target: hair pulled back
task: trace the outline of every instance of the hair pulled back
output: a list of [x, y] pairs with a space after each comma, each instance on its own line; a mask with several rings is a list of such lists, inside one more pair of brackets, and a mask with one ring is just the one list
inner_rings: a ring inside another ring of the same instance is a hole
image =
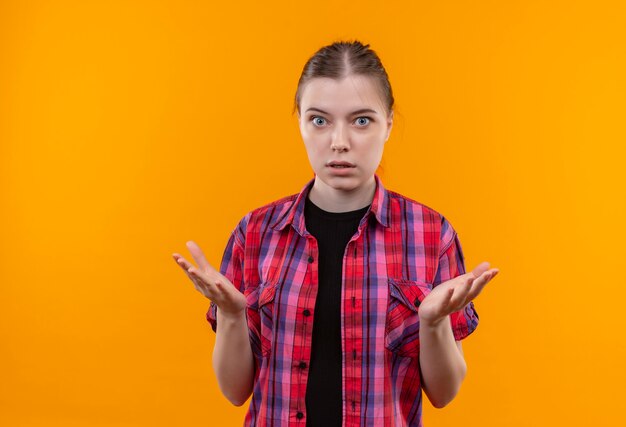
[[358, 40], [352, 41], [338, 41], [319, 49], [305, 64], [297, 86], [293, 111], [300, 113], [300, 100], [305, 86], [312, 78], [323, 77], [339, 80], [351, 74], [369, 76], [378, 84], [388, 114], [393, 110], [394, 100], [392, 90], [387, 73], [375, 51], [369, 48], [369, 44], [363, 44]]

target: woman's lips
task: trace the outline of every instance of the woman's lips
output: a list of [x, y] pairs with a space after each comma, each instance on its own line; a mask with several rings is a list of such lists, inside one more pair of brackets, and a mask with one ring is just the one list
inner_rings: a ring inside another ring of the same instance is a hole
[[349, 162], [345, 161], [332, 161], [327, 164], [327, 165], [331, 167], [339, 167], [337, 168], [346, 167], [355, 167], [355, 165]]
[[334, 165], [329, 165], [330, 170], [335, 174], [341, 175], [350, 174], [353, 168], [354, 170], [354, 166]]

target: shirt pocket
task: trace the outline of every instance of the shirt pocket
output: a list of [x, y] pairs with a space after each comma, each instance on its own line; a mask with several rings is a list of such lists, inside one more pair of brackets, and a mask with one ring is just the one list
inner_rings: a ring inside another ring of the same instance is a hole
[[259, 321], [260, 327], [259, 333], [260, 339], [260, 348], [261, 354], [264, 358], [269, 355], [271, 351], [275, 336], [275, 331], [274, 304], [277, 286], [277, 283], [269, 283], [261, 286], [259, 293], [258, 304]]
[[389, 294], [386, 317], [385, 328], [385, 347], [390, 351], [396, 353], [400, 356], [409, 357], [417, 357], [419, 354], [419, 305], [432, 289], [432, 285], [422, 281], [393, 278], [389, 277], [388, 282]]

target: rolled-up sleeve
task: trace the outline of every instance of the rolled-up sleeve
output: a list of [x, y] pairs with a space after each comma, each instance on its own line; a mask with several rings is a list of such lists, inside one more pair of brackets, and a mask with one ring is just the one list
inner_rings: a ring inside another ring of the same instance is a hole
[[[231, 233], [223, 254], [220, 269], [221, 274], [231, 281], [235, 287], [243, 293], [244, 289], [243, 277], [244, 245], [244, 235], [245, 225], [249, 215], [242, 219]], [[217, 305], [211, 300], [206, 316], [207, 321], [209, 322], [213, 331], [216, 331], [217, 325]]]
[[[441, 247], [438, 266], [433, 285], [435, 286], [466, 273], [464, 256], [461, 244], [458, 235], [450, 223], [442, 216], [441, 233]], [[480, 319], [471, 300], [464, 308], [450, 315], [450, 320], [455, 340], [461, 340], [471, 334], [476, 328]]]

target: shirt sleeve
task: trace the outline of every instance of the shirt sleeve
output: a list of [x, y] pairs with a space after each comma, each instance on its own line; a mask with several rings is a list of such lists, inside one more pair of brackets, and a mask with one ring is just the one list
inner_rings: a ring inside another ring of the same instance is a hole
[[[457, 233], [447, 219], [442, 216], [441, 239], [442, 243], [439, 258], [439, 262], [433, 285], [436, 286], [444, 282], [466, 273], [464, 256], [461, 244]], [[476, 328], [480, 319], [471, 300], [464, 308], [450, 315], [450, 320], [455, 340], [461, 340], [471, 334]]]
[[[244, 232], [246, 222], [248, 215], [240, 221], [231, 233], [223, 254], [220, 269], [220, 273], [230, 280], [233, 285], [243, 293], [244, 292], [243, 273], [244, 247]], [[217, 305], [211, 300], [206, 316], [207, 321], [209, 322], [213, 331], [216, 331], [217, 325]]]

